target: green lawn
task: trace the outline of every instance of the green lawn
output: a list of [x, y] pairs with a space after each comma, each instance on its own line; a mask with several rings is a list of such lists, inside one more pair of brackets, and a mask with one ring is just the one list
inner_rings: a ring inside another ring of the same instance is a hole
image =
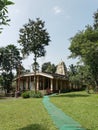
[[[43, 105], [42, 100], [43, 99], [32, 99], [34, 98], [28, 99], [16, 98], [6, 99], [0, 98], [0, 130], [57, 130], [46, 110]], [[50, 99], [55, 105], [63, 110], [66, 114], [70, 116], [75, 120], [79, 122], [82, 126], [88, 130], [98, 130], [98, 94], [88, 94], [85, 92], [71, 92], [73, 93], [68, 93], [60, 95], [58, 95], [55, 97], [51, 97]]]
[[88, 94], [85, 92], [71, 92], [73, 93], [69, 93], [58, 95], [55, 97], [51, 97], [51, 101], [58, 107], [62, 109], [66, 114], [70, 116], [75, 120], [79, 122], [82, 126], [88, 130], [98, 130], [98, 94]]
[[0, 130], [57, 130], [54, 125], [50, 117], [47, 113], [47, 112], [44, 107], [42, 103], [42, 99], [28, 99], [16, 98], [18, 99], [12, 98], [14, 99], [0, 99]]

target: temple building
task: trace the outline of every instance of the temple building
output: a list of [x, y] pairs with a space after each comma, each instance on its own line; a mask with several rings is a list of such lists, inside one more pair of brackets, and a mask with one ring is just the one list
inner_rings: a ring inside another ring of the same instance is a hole
[[[58, 92], [61, 90], [65, 90], [69, 87], [69, 83], [67, 75], [67, 70], [64, 62], [62, 61], [61, 63], [57, 65], [57, 68], [56, 73], [52, 74], [54, 73], [49, 73], [37, 72], [36, 75], [36, 89], [40, 91], [45, 94], [49, 93], [53, 93]], [[16, 78], [17, 87], [16, 89], [17, 91], [30, 90], [35, 90], [34, 79], [34, 73], [32, 72], [33, 73], [23, 74], [25, 75], [20, 75], [20, 76]]]

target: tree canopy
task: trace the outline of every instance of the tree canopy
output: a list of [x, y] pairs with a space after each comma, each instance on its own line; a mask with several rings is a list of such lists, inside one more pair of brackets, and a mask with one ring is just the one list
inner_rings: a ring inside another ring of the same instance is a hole
[[1, 84], [6, 90], [7, 88], [8, 93], [9, 91], [10, 90], [12, 86], [11, 86], [13, 78], [14, 78], [13, 70], [17, 72], [18, 74], [18, 68], [22, 60], [22, 56], [21, 58], [20, 53], [17, 47], [11, 44], [5, 47], [1, 47], [0, 50], [0, 64], [1, 78], [2, 76], [1, 80], [2, 78]]
[[36, 21], [34, 21], [30, 19], [29, 20], [28, 24], [25, 24], [20, 30], [19, 38], [18, 42], [20, 43], [20, 46], [22, 46], [22, 53], [25, 55], [30, 55], [32, 52], [34, 55], [34, 59], [43, 56], [45, 56], [46, 51], [45, 50], [45, 46], [49, 45], [50, 38], [48, 33], [44, 27], [45, 26], [45, 22], [44, 22], [38, 18], [37, 17]]
[[98, 9], [96, 13], [94, 13], [93, 19], [94, 17], [94, 22], [93, 26], [87, 25], [89, 26], [86, 26], [85, 30], [81, 31], [78, 32], [75, 36], [70, 39], [71, 44], [69, 48], [69, 49], [71, 52], [71, 53], [70, 57], [72, 58], [79, 57], [80, 59], [84, 64], [85, 65], [89, 66], [89, 70], [93, 77], [95, 81], [97, 87], [98, 85]]
[[[15, 4], [11, 1], [7, 0], [0, 0], [0, 26], [4, 25], [8, 25], [8, 24], [10, 20], [7, 15], [8, 13], [8, 8], [6, 8], [10, 5]], [[3, 28], [1, 26], [0, 30], [0, 34]]]
[[11, 44], [5, 47], [1, 47], [0, 50], [0, 66], [2, 69], [3, 70], [7, 72], [14, 70], [17, 70], [17, 68], [20, 63], [22, 59], [22, 57], [20, 55], [20, 51], [19, 50], [15, 45]]
[[51, 62], [47, 62], [42, 64], [42, 69], [41, 67], [42, 72], [55, 73], [56, 71], [56, 65], [55, 64], [51, 64]]

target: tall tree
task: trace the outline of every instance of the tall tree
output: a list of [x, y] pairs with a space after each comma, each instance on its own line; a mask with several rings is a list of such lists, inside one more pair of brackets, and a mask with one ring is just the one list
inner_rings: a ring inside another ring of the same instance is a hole
[[44, 72], [55, 73], [56, 71], [56, 67], [53, 63], [52, 65], [51, 62], [47, 62], [43, 64], [41, 69], [43, 73]]
[[12, 86], [10, 85], [12, 85], [12, 81], [14, 77], [13, 73], [13, 69], [14, 71], [15, 69], [18, 74], [17, 70], [18, 72], [18, 68], [21, 62], [22, 58], [20, 55], [20, 53], [17, 47], [13, 45], [9, 45], [5, 47], [1, 47], [0, 50], [0, 68], [2, 72], [1, 77], [2, 75], [2, 84], [5, 89], [7, 89], [8, 93], [9, 92]]
[[44, 56], [45, 56], [46, 53], [45, 46], [49, 45], [50, 39], [50, 37], [46, 29], [45, 28], [45, 22], [44, 22], [38, 18], [37, 17], [36, 21], [34, 21], [30, 19], [29, 20], [28, 24], [26, 24], [23, 26], [24, 27], [20, 29], [19, 39], [18, 41], [22, 47], [22, 53], [25, 55], [30, 55], [32, 52], [34, 56], [33, 61], [34, 61], [33, 64], [34, 67], [33, 68], [35, 76], [34, 76], [35, 92], [36, 90], [36, 72], [38, 65], [37, 58]]
[[68, 75], [69, 79], [69, 80], [71, 83], [71, 87], [72, 91], [74, 89], [79, 89], [80, 85], [81, 85], [80, 81], [80, 77], [78, 69], [76, 65], [71, 64], [69, 67]]
[[94, 14], [93, 16], [94, 20], [94, 25], [93, 25], [95, 30], [98, 30], [98, 8], [97, 10]]
[[[7, 15], [8, 13], [8, 8], [6, 8], [10, 5], [15, 4], [11, 1], [7, 0], [0, 0], [0, 26], [4, 25], [8, 25], [8, 24], [10, 20]], [[0, 34], [2, 31], [2, 26], [0, 29]]]
[[75, 65], [71, 64], [69, 67], [68, 76], [69, 74], [69, 79], [71, 83], [73, 89], [73, 86], [79, 89], [80, 86], [81, 90], [83, 87], [83, 90], [85, 86], [89, 91], [89, 87], [90, 85], [94, 85], [94, 82], [93, 77], [89, 70], [89, 66], [85, 65], [78, 65], [80, 64]]
[[71, 44], [69, 48], [71, 52], [71, 56], [69, 57], [79, 57], [84, 64], [88, 66], [89, 66], [89, 70], [92, 75], [96, 85], [97, 88], [98, 86], [98, 72], [97, 74], [98, 70], [98, 31], [97, 27], [98, 29], [98, 24], [97, 24], [98, 22], [95, 20], [97, 19], [98, 21], [97, 15], [98, 15], [98, 12], [94, 14], [95, 17], [93, 18], [96, 18], [96, 19], [94, 19], [95, 22], [93, 27], [89, 25], [87, 26], [86, 26], [85, 30], [79, 32], [72, 38], [71, 38], [70, 42], [71, 40]]
[[5, 47], [1, 47], [0, 50], [0, 65], [1, 69], [7, 72], [12, 72], [12, 70], [16, 70], [17, 72], [17, 68], [20, 63], [21, 63], [22, 57], [20, 55], [20, 51], [19, 50], [15, 45], [11, 44]]

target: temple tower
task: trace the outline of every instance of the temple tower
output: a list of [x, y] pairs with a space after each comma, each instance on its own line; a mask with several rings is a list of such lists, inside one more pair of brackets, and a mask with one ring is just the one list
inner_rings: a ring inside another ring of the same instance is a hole
[[67, 69], [65, 64], [62, 60], [57, 66], [56, 73], [59, 74], [63, 75], [67, 75]]

